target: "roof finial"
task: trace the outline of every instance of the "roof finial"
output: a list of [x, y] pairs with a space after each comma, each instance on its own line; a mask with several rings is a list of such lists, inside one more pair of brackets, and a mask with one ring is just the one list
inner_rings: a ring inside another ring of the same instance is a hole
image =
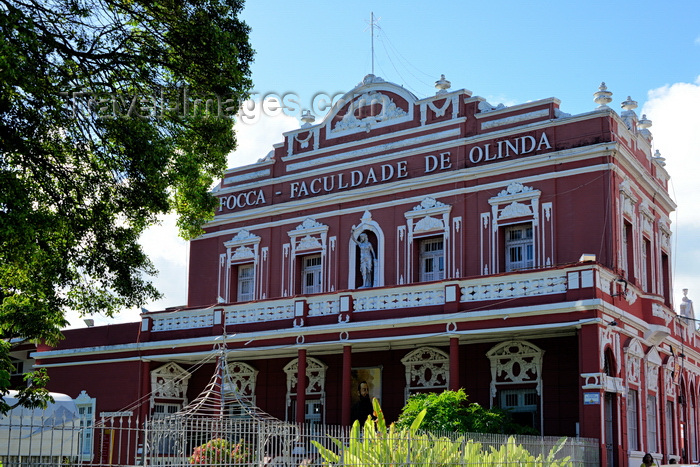
[[437, 81], [435, 83], [435, 88], [438, 89], [437, 94], [442, 94], [447, 93], [447, 91], [451, 86], [451, 85], [450, 81], [445, 79], [445, 75], [441, 73], [441, 78]]
[[608, 91], [606, 86], [603, 81], [599, 87], [599, 91], [594, 94], [594, 102], [600, 105], [599, 106], [598, 109], [606, 109], [609, 107], [606, 105], [612, 101], [612, 92]]

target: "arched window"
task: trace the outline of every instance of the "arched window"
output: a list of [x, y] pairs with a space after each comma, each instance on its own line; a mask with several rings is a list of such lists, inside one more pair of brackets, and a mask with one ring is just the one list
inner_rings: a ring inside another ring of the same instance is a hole
[[608, 347], [604, 353], [604, 366], [603, 370], [606, 376], [613, 377], [617, 376], [617, 369], [612, 349]]
[[542, 417], [541, 404], [542, 360], [544, 352], [536, 346], [526, 341], [508, 341], [494, 347], [486, 354], [491, 362], [491, 404], [512, 411], [515, 420], [519, 423], [541, 429]]
[[151, 371], [151, 397], [150, 402], [154, 412], [154, 416], [158, 417], [177, 412], [183, 405], [187, 403], [187, 390], [190, 373], [175, 363], [169, 363]]
[[[306, 375], [308, 383], [305, 389], [306, 399], [305, 416], [305, 420], [312, 424], [324, 424], [325, 416], [325, 374], [327, 367], [324, 363], [314, 358], [307, 357], [306, 362]], [[287, 420], [295, 420], [297, 407], [296, 406], [297, 395], [299, 390], [297, 377], [298, 373], [298, 358], [288, 363], [284, 368], [287, 378], [287, 393], [286, 397], [287, 405]]]

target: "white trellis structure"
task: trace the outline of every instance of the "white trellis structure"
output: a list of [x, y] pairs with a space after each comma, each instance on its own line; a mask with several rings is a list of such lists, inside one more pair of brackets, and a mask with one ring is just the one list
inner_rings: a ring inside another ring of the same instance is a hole
[[256, 369], [242, 362], [227, 363], [225, 344], [220, 346], [216, 369], [208, 385], [195, 399], [175, 413], [148, 420], [145, 426], [146, 440], [144, 447], [144, 465], [189, 465], [189, 458], [197, 448], [212, 440], [222, 439], [234, 444], [240, 444], [242, 451], [246, 453], [244, 463], [258, 465], [276, 463], [281, 459], [291, 458], [298, 435], [296, 426], [276, 419], [259, 408], [254, 403]]

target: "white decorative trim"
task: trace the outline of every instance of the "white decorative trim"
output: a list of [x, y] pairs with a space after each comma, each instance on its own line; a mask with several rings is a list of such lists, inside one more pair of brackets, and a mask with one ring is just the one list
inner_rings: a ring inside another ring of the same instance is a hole
[[[372, 126], [378, 126], [382, 123], [386, 123], [391, 120], [398, 120], [395, 123], [407, 120], [408, 113], [396, 105], [390, 97], [378, 91], [369, 91], [351, 102], [345, 114], [342, 118], [331, 130], [332, 133], [348, 134], [356, 132], [358, 128], [369, 131]], [[362, 108], [375, 105], [381, 105], [382, 109], [380, 114], [359, 119], [354, 115], [355, 111]]]
[[211, 310], [193, 310], [191, 311], [179, 311], [174, 313], [158, 314], [151, 316], [152, 322], [151, 332], [158, 332], [175, 330], [194, 329], [211, 327], [214, 321], [213, 314], [215, 313]]
[[390, 293], [385, 293], [378, 295], [363, 297], [359, 297], [354, 300], [354, 311], [358, 312], [391, 309], [417, 307], [422, 306], [445, 305], [444, 286], [439, 286], [432, 290], [427, 290], [410, 292]]
[[676, 397], [676, 384], [674, 380], [675, 363], [676, 357], [674, 356], [670, 356], [666, 364], [663, 368], [664, 383], [665, 393], [667, 397]]
[[294, 319], [294, 305], [292, 301], [288, 303], [274, 304], [275, 303], [265, 304], [249, 304], [244, 307], [242, 306], [233, 308], [226, 312], [225, 321], [225, 325], [252, 323], [265, 322], [277, 320]]
[[541, 109], [543, 110], [534, 111], [517, 115], [494, 120], [488, 121], [481, 121], [481, 129], [489, 129], [501, 126], [517, 123], [538, 118], [549, 117], [549, 109]]
[[406, 400], [414, 390], [437, 389], [446, 389], [449, 385], [449, 355], [435, 347], [421, 347], [407, 354], [401, 361], [405, 367], [405, 378], [406, 380], [405, 395]]
[[255, 254], [254, 250], [249, 247], [245, 246], [240, 246], [231, 256], [231, 261], [235, 261], [249, 259], [254, 259], [256, 255]]
[[497, 385], [514, 385], [532, 383], [536, 385], [537, 394], [541, 396], [542, 366], [543, 350], [527, 341], [509, 341], [493, 346], [486, 354], [491, 363], [491, 381], [490, 385], [492, 401], [497, 396]]
[[256, 179], [269, 177], [271, 175], [271, 171], [272, 170], [268, 169], [228, 177], [224, 178], [223, 183], [227, 185], [242, 184]]
[[499, 220], [503, 220], [518, 217], [531, 217], [533, 224], [533, 228], [538, 226], [539, 217], [538, 210], [541, 191], [535, 189], [518, 182], [512, 182], [496, 196], [489, 199], [489, 203], [492, 207], [492, 213], [494, 221], [492, 225], [493, 232], [497, 232], [499, 227]]
[[243, 362], [230, 362], [226, 367], [227, 377], [229, 383], [225, 383], [223, 389], [226, 394], [234, 394], [239, 397], [243, 397], [254, 403], [255, 397], [256, 381], [258, 372], [255, 368]]
[[335, 315], [340, 313], [340, 299], [337, 298], [332, 300], [324, 299], [320, 300], [316, 299], [317, 300], [309, 299], [308, 302], [308, 316], [322, 316]]
[[188, 384], [191, 374], [175, 363], [168, 363], [150, 372], [151, 382], [151, 392], [150, 401], [151, 409], [154, 405], [156, 399], [165, 399], [176, 400], [185, 404], [187, 401], [187, 394]]
[[[305, 393], [308, 395], [325, 395], [325, 378], [327, 367], [323, 362], [311, 357], [306, 357], [306, 374], [308, 381]], [[291, 395], [297, 395], [298, 357], [290, 362], [283, 368], [287, 376], [287, 396], [288, 400]]]
[[[453, 129], [430, 133], [416, 137], [403, 139], [400, 140], [345, 152], [341, 152], [323, 157], [310, 158], [307, 160], [287, 164], [285, 169], [287, 173], [318, 166], [324, 164], [334, 163], [366, 156], [377, 153], [383, 156], [387, 153], [395, 150], [418, 145], [424, 145], [429, 143], [435, 141], [458, 137], [460, 136], [460, 129]], [[396, 153], [391, 155], [397, 159], [403, 155], [400, 153]], [[407, 153], [414, 153], [415, 149], [409, 149]], [[304, 157], [308, 154], [310, 153], [304, 153]]]
[[658, 382], [659, 370], [662, 365], [662, 361], [656, 347], [651, 347], [645, 358], [646, 363], [645, 370], [645, 377], [647, 390], [657, 392], [658, 390]]
[[245, 229], [241, 229], [231, 240], [223, 243], [226, 248], [233, 248], [237, 246], [243, 245], [254, 244], [259, 244], [261, 239], [260, 237], [253, 234]]
[[309, 235], [304, 236], [296, 245], [296, 251], [303, 250], [322, 250], [323, 246], [318, 238], [312, 237]]
[[443, 221], [429, 216], [426, 216], [420, 220], [415, 224], [413, 232], [416, 233], [432, 231], [439, 230], [444, 230], [444, 226]]
[[450, 214], [452, 206], [441, 202], [431, 197], [425, 197], [422, 202], [403, 214], [407, 221], [407, 230], [408, 234], [407, 243], [407, 249], [403, 252], [408, 269], [405, 271], [409, 276], [405, 279], [409, 282], [413, 281], [413, 259], [410, 247], [416, 237], [426, 237], [430, 235], [442, 235], [444, 242], [444, 258], [446, 275], [452, 268], [452, 258], [449, 253], [453, 250], [450, 240]]
[[532, 208], [521, 203], [515, 201], [508, 205], [502, 209], [499, 214], [498, 220], [500, 220], [512, 218], [529, 216], [533, 215]]
[[634, 338], [624, 350], [626, 361], [626, 374], [627, 382], [632, 384], [639, 385], [641, 381], [640, 377], [641, 373], [641, 363], [644, 353], [641, 345], [638, 339]]
[[623, 214], [627, 215], [631, 219], [635, 219], [635, 206], [639, 199], [634, 193], [631, 183], [629, 179], [625, 179], [620, 183], [619, 187], [619, 191], [621, 196], [620, 200]]
[[514, 298], [565, 293], [567, 290], [567, 278], [566, 274], [560, 273], [559, 274], [529, 279], [525, 279], [490, 282], [482, 284], [469, 285], [461, 288], [461, 302], [469, 302], [489, 300], [498, 300], [508, 298]]

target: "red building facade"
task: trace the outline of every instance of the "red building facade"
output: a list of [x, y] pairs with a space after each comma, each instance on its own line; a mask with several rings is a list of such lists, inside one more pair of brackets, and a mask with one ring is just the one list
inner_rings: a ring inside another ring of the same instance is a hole
[[[214, 192], [220, 207], [202, 236], [190, 243], [188, 306], [143, 314], [141, 323], [69, 331], [58, 348], [42, 348], [34, 355], [38, 365], [49, 369], [52, 390], [75, 396], [84, 390], [95, 400], [97, 414], [131, 407], [144, 418], [174, 410], [193, 399], [209, 380], [214, 363], [201, 364], [216, 343], [225, 341], [236, 390], [279, 419], [334, 424], [351, 424], [360, 384], [366, 382], [371, 396], [379, 398], [389, 418], [396, 418], [410, 393], [464, 388], [473, 402], [512, 409], [517, 419], [547, 434], [599, 438], [603, 465], [634, 465], [647, 450], [657, 458], [698, 460], [697, 399], [700, 370], [694, 322], [678, 317], [671, 307], [670, 213], [676, 208], [667, 191], [668, 175], [659, 154], [652, 156], [650, 122], [633, 111], [637, 104], [628, 98], [619, 114], [608, 107], [612, 97], [603, 85], [594, 96], [599, 108], [576, 116], [563, 113], [554, 97], [511, 107], [495, 106], [465, 90], [452, 91], [443, 76], [435, 96], [419, 99], [405, 89], [369, 74], [317, 124], [310, 115], [259, 163], [229, 170]], [[686, 316], [692, 313], [692, 302], [682, 304]]]

